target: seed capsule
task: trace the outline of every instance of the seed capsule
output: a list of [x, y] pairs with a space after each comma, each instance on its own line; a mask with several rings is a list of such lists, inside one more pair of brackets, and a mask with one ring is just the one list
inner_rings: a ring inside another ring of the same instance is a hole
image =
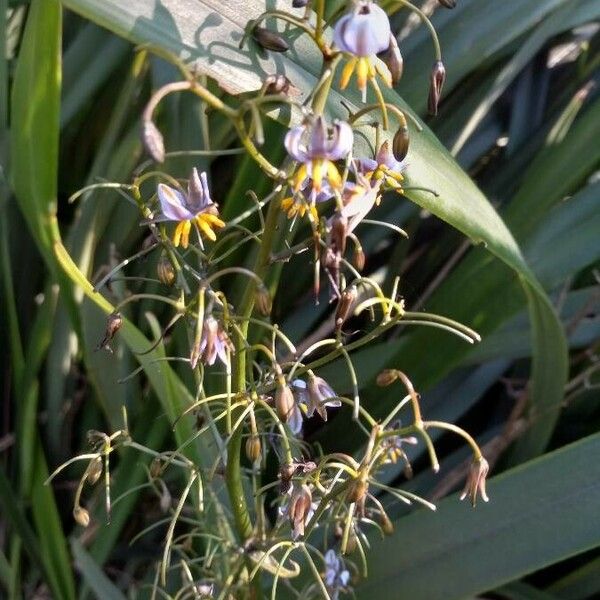
[[284, 52], [288, 50], [289, 46], [285, 40], [280, 35], [265, 28], [256, 26], [252, 29], [252, 35], [255, 41], [263, 48], [276, 52]]
[[272, 307], [272, 301], [270, 293], [268, 289], [264, 285], [260, 285], [256, 290], [255, 299], [255, 304], [257, 309], [263, 316], [267, 316], [271, 313]]
[[76, 522], [83, 527], [88, 527], [90, 522], [90, 516], [88, 511], [84, 508], [80, 506], [76, 506], [73, 511], [73, 516]]
[[335, 318], [336, 328], [340, 329], [350, 314], [350, 310], [358, 295], [358, 292], [356, 286], [351, 286], [343, 291], [336, 310]]
[[154, 123], [150, 120], [143, 121], [141, 136], [142, 142], [146, 150], [153, 160], [159, 163], [163, 163], [165, 159], [165, 153], [164, 140], [161, 133]]
[[398, 371], [395, 369], [386, 369], [377, 375], [376, 381], [377, 385], [381, 387], [386, 387], [390, 385], [395, 382], [398, 378]]
[[383, 531], [386, 535], [390, 535], [393, 533], [394, 529], [393, 523], [385, 512], [382, 512], [380, 518], [380, 524]]
[[359, 272], [363, 270], [365, 266], [366, 258], [362, 246], [356, 244], [353, 256], [353, 262], [356, 268]]
[[368, 490], [368, 484], [362, 477], [354, 480], [354, 481], [350, 486], [348, 494], [348, 502], [360, 502], [365, 496]]
[[295, 403], [292, 391], [284, 381], [280, 381], [277, 388], [275, 398], [275, 404], [277, 413], [281, 421], [287, 422], [290, 417], [295, 406]]

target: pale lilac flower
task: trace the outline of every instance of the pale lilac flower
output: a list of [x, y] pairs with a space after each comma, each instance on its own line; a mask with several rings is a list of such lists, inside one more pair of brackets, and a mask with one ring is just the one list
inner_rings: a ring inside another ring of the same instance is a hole
[[334, 42], [339, 49], [358, 57], [368, 57], [384, 51], [389, 47], [390, 41], [391, 29], [388, 16], [378, 5], [370, 1], [359, 1], [351, 11], [339, 19], [334, 28]]
[[334, 550], [330, 549], [326, 553], [324, 558], [325, 566], [324, 582], [332, 600], [337, 600], [339, 593], [342, 589], [347, 587], [350, 579], [350, 573], [344, 566], [342, 559], [336, 554]]
[[[311, 418], [316, 411], [324, 421], [327, 421], [327, 408], [339, 408], [341, 405], [341, 401], [337, 399], [337, 395], [325, 380], [320, 377], [312, 376], [307, 383], [300, 379], [295, 379], [292, 383], [293, 390], [297, 405], [303, 408], [306, 414], [307, 418]], [[298, 410], [301, 418], [302, 411]]]
[[292, 128], [286, 135], [284, 143], [289, 155], [301, 164], [293, 179], [296, 192], [306, 185], [306, 179], [310, 178], [312, 184], [311, 201], [315, 201], [317, 196], [324, 188], [324, 183], [328, 183], [332, 188], [337, 189], [341, 188], [341, 177], [333, 161], [344, 159], [351, 151], [353, 143], [353, 134], [351, 126], [347, 123], [342, 121], [335, 121], [332, 128], [328, 128], [326, 123], [322, 116], [318, 116], [312, 124], [308, 123]]
[[376, 154], [374, 159], [368, 158], [361, 158], [356, 161], [358, 171], [373, 182], [383, 178], [387, 184], [396, 189], [400, 189], [400, 184], [403, 180], [402, 174], [405, 170], [407, 165], [406, 161], [398, 161], [394, 156], [390, 143], [386, 140], [380, 147]]
[[470, 466], [465, 486], [459, 500], [464, 500], [467, 496], [470, 498], [472, 506], [476, 505], [477, 494], [479, 493], [484, 502], [488, 502], [489, 498], [486, 492], [486, 480], [489, 470], [489, 464], [483, 456], [473, 460]]
[[348, 233], [351, 233], [367, 215], [379, 199], [381, 180], [373, 182], [371, 182], [359, 173], [356, 173], [358, 183], [354, 184], [347, 184], [342, 195], [344, 205], [340, 213], [348, 219]]
[[355, 3], [355, 7], [338, 21], [334, 28], [334, 42], [341, 51], [352, 55], [351, 59], [347, 62], [343, 69], [340, 83], [340, 88], [345, 90], [355, 70], [357, 74], [358, 89], [362, 91], [364, 102], [366, 99], [366, 90], [367, 80], [371, 80], [376, 87], [375, 76], [379, 74], [388, 87], [392, 87], [392, 75], [388, 67], [381, 61], [377, 59], [375, 55], [388, 49], [392, 35], [388, 16], [378, 5], [370, 1], [360, 1]]
[[201, 232], [212, 241], [216, 240], [215, 228], [221, 228], [226, 225], [218, 216], [217, 206], [211, 199], [206, 175], [203, 171], [199, 176], [196, 168], [194, 168], [188, 182], [187, 195], [174, 188], [162, 183], [158, 185], [157, 192], [162, 214], [153, 220], [154, 222], [169, 221], [178, 221], [173, 237], [174, 246], [182, 245], [186, 249], [189, 243], [189, 236], [192, 222], [196, 223]]
[[220, 323], [212, 316], [212, 315], [208, 315], [204, 320], [201, 338], [199, 348], [193, 348], [191, 361], [193, 368], [199, 359], [206, 365], [212, 366], [218, 357], [225, 366], [229, 365], [227, 349], [232, 350], [232, 345], [230, 340]]
[[299, 537], [304, 534], [304, 528], [306, 523], [311, 519], [318, 504], [313, 502], [312, 493], [309, 487], [305, 484], [294, 483], [292, 487], [290, 487], [286, 493], [287, 497], [283, 504], [279, 507], [278, 512], [281, 517], [289, 518], [292, 528], [292, 539], [295, 540]]

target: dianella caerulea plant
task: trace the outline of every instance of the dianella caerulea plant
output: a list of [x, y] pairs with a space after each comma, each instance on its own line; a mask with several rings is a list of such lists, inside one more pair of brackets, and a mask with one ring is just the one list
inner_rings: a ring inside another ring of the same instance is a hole
[[[169, 357], [191, 371], [193, 403], [183, 408], [178, 420], [195, 416], [196, 432], [183, 446], [161, 453], [137, 443], [126, 426], [111, 434], [89, 432], [90, 452], [71, 459], [88, 463], [76, 493], [73, 514], [79, 525], [88, 526], [92, 517], [81, 501], [86, 487], [104, 481], [107, 515], [111, 515], [110, 454], [123, 444], [154, 457], [147, 479], [164, 504], [166, 533], [152, 593], [167, 597], [274, 598], [282, 587], [303, 598], [335, 598], [351, 592], [353, 584], [368, 572], [368, 532], [390, 534], [394, 527], [381, 498], [435, 509], [434, 505], [402, 488], [390, 487], [379, 476], [387, 463], [404, 462], [407, 477], [411, 471], [406, 445], [424, 444], [433, 472], [440, 468], [430, 430], [445, 429], [463, 438], [474, 455], [462, 498], [488, 500], [485, 488], [488, 465], [473, 437], [452, 423], [430, 421], [422, 414], [419, 395], [401, 365], [378, 374], [381, 393], [398, 395], [398, 403], [384, 419], [378, 421], [362, 406], [352, 353], [400, 325], [423, 325], [440, 328], [471, 343], [478, 341], [478, 333], [441, 315], [406, 311], [397, 281], [387, 292], [372, 278], [360, 275], [366, 261], [358, 229], [361, 224], [399, 229], [395, 225], [368, 220], [371, 210], [382, 201], [403, 202], [405, 176], [410, 174], [409, 127], [404, 112], [385, 101], [381, 86], [393, 86], [402, 75], [402, 57], [385, 11], [375, 1], [349, 1], [345, 13], [333, 23], [325, 23], [325, 0], [290, 2], [289, 11], [267, 11], [248, 24], [243, 41], [259, 51], [286, 52], [289, 41], [265, 24], [278, 20], [311, 39], [322, 55], [322, 76], [301, 102], [287, 91], [297, 84], [274, 72], [254, 95], [230, 104], [210, 91], [193, 71], [174, 59], [184, 78], [154, 92], [142, 116], [142, 139], [151, 158], [138, 169], [132, 182], [119, 187], [136, 205], [150, 237], [140, 252], [119, 264], [96, 286], [101, 290], [114, 274], [151, 252], [161, 253], [157, 271], [160, 293], [132, 293], [114, 310], [99, 348], [108, 349], [124, 322], [121, 312], [127, 304], [151, 298], [166, 303], [172, 316], [163, 324], [165, 333], [178, 323], [188, 329], [189, 349], [185, 356]], [[218, 114], [233, 123], [243, 149], [272, 181], [272, 191], [262, 199], [249, 189], [247, 210], [231, 220], [224, 219], [212, 191], [209, 173], [194, 168], [184, 182], [159, 169], [168, 154], [153, 115], [163, 98], [183, 91], [196, 95], [209, 116]], [[279, 293], [269, 273], [297, 256], [313, 265], [313, 291], [316, 303], [325, 294], [334, 316], [334, 335], [298, 349], [271, 316], [272, 298]], [[307, 420], [326, 422], [346, 406], [365, 437], [358, 456], [335, 450], [327, 454], [302, 436]], [[272, 164], [262, 152], [264, 111], [275, 105], [287, 106], [297, 120], [282, 139], [267, 142], [284, 146], [287, 155], [282, 164]], [[354, 82], [364, 102], [357, 110], [348, 105], [346, 119], [331, 119], [326, 111], [331, 89], [344, 90]], [[429, 109], [436, 113], [445, 75], [436, 33], [424, 14], [406, 0], [396, 4], [419, 13], [433, 34], [436, 60], [432, 70]], [[343, 360], [348, 374], [342, 396], [319, 374], [319, 369], [335, 360]], [[358, 149], [356, 131], [376, 122], [376, 132], [370, 152]], [[228, 296], [222, 283], [225, 277], [243, 279], [242, 294]], [[347, 325], [350, 317], [366, 313], [370, 324], [357, 332]], [[185, 447], [200, 442], [205, 456], [201, 465], [190, 457]], [[175, 471], [183, 474], [186, 484], [177, 491]], [[238, 256], [240, 263], [222, 267], [223, 259]], [[246, 264], [247, 249], [255, 246], [252, 266]]]

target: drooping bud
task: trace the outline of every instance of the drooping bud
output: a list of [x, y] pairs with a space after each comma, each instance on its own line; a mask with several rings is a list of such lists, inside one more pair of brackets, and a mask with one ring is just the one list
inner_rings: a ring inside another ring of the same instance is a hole
[[441, 61], [436, 61], [433, 66], [430, 78], [430, 87], [428, 101], [428, 110], [431, 115], [437, 115], [439, 103], [443, 86], [445, 81], [446, 75], [445, 67]]
[[123, 317], [118, 313], [112, 313], [108, 316], [105, 333], [103, 338], [96, 348], [96, 350], [105, 349], [112, 353], [112, 349], [111, 349], [109, 344], [110, 342], [121, 327], [123, 323]]
[[391, 74], [392, 80], [392, 84], [396, 85], [402, 77], [403, 69], [403, 59], [395, 36], [392, 32], [390, 35], [390, 44], [388, 49], [380, 56], [387, 66]]
[[382, 511], [380, 515], [380, 525], [383, 531], [386, 535], [390, 535], [393, 533], [394, 529], [393, 523], [385, 512], [386, 511]]
[[283, 378], [280, 378], [275, 395], [275, 405], [278, 416], [282, 422], [287, 422], [293, 412], [295, 405], [293, 394], [291, 390]]
[[144, 120], [142, 126], [141, 139], [146, 150], [153, 160], [159, 163], [163, 163], [165, 159], [165, 153], [164, 140], [162, 134], [152, 120]]
[[381, 372], [377, 375], [376, 381], [377, 385], [381, 387], [386, 387], [390, 385], [395, 382], [398, 378], [398, 371], [395, 369], [386, 369]]
[[464, 500], [467, 496], [470, 498], [472, 506], [475, 507], [478, 492], [480, 494], [483, 501], [488, 503], [489, 499], [486, 492], [486, 478], [489, 471], [489, 464], [483, 456], [473, 460], [470, 466], [465, 486], [459, 500]]
[[150, 474], [152, 478], [157, 478], [162, 475], [164, 467], [163, 466], [163, 460], [159, 457], [155, 457], [152, 461], [150, 467]]
[[171, 262], [168, 257], [163, 255], [159, 260], [157, 267], [157, 275], [160, 282], [165, 285], [170, 286], [174, 283], [176, 278], [175, 271]]
[[343, 256], [345, 252], [348, 229], [348, 218], [337, 211], [331, 219], [331, 239], [336, 251], [342, 256]]
[[304, 534], [304, 530], [305, 524], [309, 517], [312, 507], [312, 494], [310, 489], [307, 485], [303, 485], [296, 488], [292, 494], [290, 501], [288, 512], [292, 527], [292, 537], [294, 540]]
[[444, 7], [450, 9], [452, 9], [456, 7], [456, 0], [438, 0], [438, 3]]
[[359, 272], [363, 270], [365, 266], [366, 259], [365, 254], [361, 245], [356, 244], [353, 256], [353, 262], [356, 268]]
[[398, 129], [395, 134], [392, 141], [392, 152], [396, 160], [400, 162], [405, 159], [408, 153], [409, 145], [409, 136], [408, 129], [405, 125], [401, 125]]
[[98, 456], [91, 460], [87, 470], [86, 476], [86, 480], [88, 484], [93, 485], [98, 481], [102, 473], [103, 467], [102, 457]]
[[260, 436], [257, 434], [251, 434], [246, 441], [245, 447], [246, 455], [249, 461], [253, 464], [261, 460], [261, 445]]
[[345, 289], [342, 293], [336, 310], [335, 319], [335, 324], [337, 329], [340, 329], [348, 317], [353, 304], [359, 295], [357, 289], [354, 285]]
[[268, 29], [257, 26], [253, 28], [252, 33], [253, 39], [263, 48], [276, 52], [284, 52], [289, 49], [289, 45], [282, 36]]
[[269, 290], [262, 284], [257, 287], [255, 295], [255, 303], [256, 307], [260, 314], [264, 316], [268, 316], [271, 312], [272, 308], [272, 301], [271, 296]]
[[76, 522], [83, 527], [88, 527], [90, 522], [90, 516], [88, 511], [84, 508], [80, 506], [76, 506], [73, 511], [73, 516]]
[[293, 0], [292, 2], [292, 6], [295, 8], [302, 8], [306, 7], [309, 1], [310, 0]]

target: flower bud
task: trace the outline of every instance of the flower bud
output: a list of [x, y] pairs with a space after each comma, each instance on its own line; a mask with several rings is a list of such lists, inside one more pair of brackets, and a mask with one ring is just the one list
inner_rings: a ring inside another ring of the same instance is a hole
[[252, 33], [253, 38], [259, 45], [265, 49], [277, 52], [284, 52], [288, 50], [289, 46], [282, 36], [268, 29], [258, 26], [253, 28]]
[[282, 378], [278, 384], [275, 396], [275, 405], [278, 416], [282, 422], [287, 422], [290, 417], [295, 406], [295, 403], [292, 391]]
[[335, 319], [336, 328], [340, 329], [348, 317], [353, 304], [359, 295], [357, 289], [354, 285], [345, 289], [342, 293], [336, 310]]
[[165, 285], [170, 286], [175, 282], [175, 271], [171, 262], [166, 255], [161, 257], [157, 265], [157, 275], [160, 282]]
[[436, 61], [433, 66], [430, 78], [430, 87], [428, 101], [428, 110], [431, 115], [437, 115], [439, 102], [446, 75], [445, 67], [441, 61]]
[[104, 337], [98, 345], [96, 349], [97, 350], [104, 348], [112, 352], [112, 350], [109, 345], [109, 342], [113, 339], [114, 335], [118, 332], [121, 327], [123, 323], [123, 317], [118, 313], [113, 313], [108, 316]]
[[449, 9], [452, 9], [456, 7], [456, 0], [438, 0], [438, 3], [442, 6]]
[[292, 3], [293, 8], [302, 8], [306, 7], [309, 1], [310, 0], [293, 0]]
[[257, 287], [255, 295], [255, 303], [256, 307], [260, 314], [264, 316], [268, 316], [271, 312], [272, 308], [272, 301], [271, 296], [269, 290], [262, 284]]
[[306, 485], [302, 485], [293, 492], [290, 500], [289, 509], [289, 515], [293, 530], [292, 536], [294, 540], [304, 534], [304, 530], [305, 524], [309, 517], [312, 507], [312, 494], [310, 488]]
[[80, 506], [76, 506], [73, 511], [73, 516], [76, 522], [83, 527], [88, 527], [90, 520], [90, 516], [88, 511], [84, 508]]
[[258, 434], [252, 434], [246, 439], [245, 449], [246, 455], [249, 461], [253, 464], [261, 460], [261, 443], [260, 438]]
[[377, 375], [376, 381], [377, 385], [381, 387], [386, 387], [390, 385], [395, 382], [398, 378], [398, 371], [395, 369], [386, 369]]
[[380, 517], [380, 525], [383, 531], [386, 535], [390, 535], [393, 533], [394, 529], [393, 523], [385, 512], [386, 511], [382, 511]]
[[392, 151], [395, 159], [400, 162], [406, 158], [408, 152], [409, 146], [409, 137], [408, 128], [404, 125], [399, 127], [394, 136], [392, 142]]
[[388, 48], [381, 56], [382, 59], [388, 67], [392, 77], [392, 84], [396, 85], [401, 78], [403, 71], [403, 59], [395, 36], [392, 32], [390, 35], [390, 44]]
[[145, 120], [142, 125], [141, 139], [146, 150], [153, 160], [159, 163], [163, 163], [165, 159], [165, 152], [163, 136], [152, 120]]
[[348, 218], [337, 211], [331, 219], [331, 236], [332, 244], [342, 257], [345, 253], [348, 228]]
[[98, 456], [91, 460], [88, 467], [86, 475], [86, 480], [88, 484], [93, 485], [98, 481], [102, 473], [103, 467], [102, 457]]
[[363, 270], [365, 266], [366, 257], [364, 252], [362, 246], [357, 244], [354, 251], [353, 258], [353, 262], [356, 268], [359, 272]]
[[346, 543], [343, 554], [353, 554], [356, 549], [358, 544], [357, 541], [357, 537], [353, 527], [351, 527]]
[[472, 506], [475, 507], [478, 492], [480, 494], [483, 501], [488, 503], [489, 499], [486, 492], [486, 478], [489, 471], [489, 464], [483, 456], [479, 456], [479, 458], [473, 460], [470, 466], [465, 486], [459, 500], [464, 500], [467, 496], [470, 498]]

